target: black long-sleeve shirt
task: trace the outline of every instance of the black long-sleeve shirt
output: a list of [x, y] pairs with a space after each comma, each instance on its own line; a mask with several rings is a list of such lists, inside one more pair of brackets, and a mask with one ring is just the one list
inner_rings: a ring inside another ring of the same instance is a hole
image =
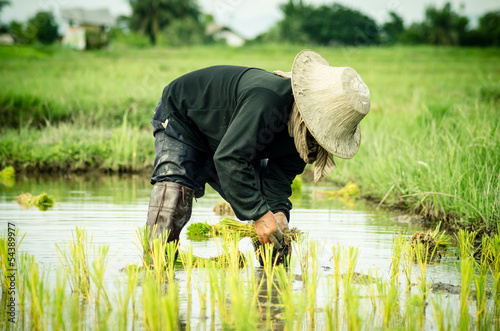
[[[291, 184], [296, 175], [302, 173], [305, 166], [296, 149], [292, 138], [288, 135], [287, 124], [289, 115], [293, 102], [293, 96], [290, 79], [280, 77], [260, 69], [235, 66], [215, 66], [192, 72], [178, 78], [165, 87], [162, 96], [162, 105], [155, 113], [152, 124], [156, 130], [163, 130], [161, 123], [168, 119], [170, 124], [198, 148], [212, 156], [225, 197], [233, 208], [237, 217], [241, 219], [258, 219], [270, 210], [274, 212], [283, 211], [289, 219]], [[260, 159], [269, 159], [259, 190], [253, 164]]]

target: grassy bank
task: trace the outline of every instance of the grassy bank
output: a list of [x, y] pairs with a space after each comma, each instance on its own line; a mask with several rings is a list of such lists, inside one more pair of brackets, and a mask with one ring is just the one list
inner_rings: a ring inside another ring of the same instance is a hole
[[[500, 152], [500, 112], [500, 49], [470, 49], [426, 47], [359, 48], [315, 48], [334, 66], [354, 66], [371, 89], [372, 105], [370, 113], [362, 123], [362, 146], [357, 155], [350, 161], [337, 160], [338, 168], [331, 176], [331, 180], [340, 183], [354, 181], [361, 187], [363, 195], [372, 197], [383, 205], [400, 206], [421, 214], [433, 220], [444, 220], [451, 224], [489, 231], [497, 229], [500, 216], [499, 156]], [[266, 45], [232, 49], [223, 46], [135, 50], [117, 46], [111, 51], [79, 53], [55, 48], [0, 47], [1, 68], [0, 114], [4, 120], [1, 133], [0, 152], [0, 166], [14, 165], [17, 170], [32, 169], [67, 171], [97, 169], [120, 171], [135, 171], [150, 167], [154, 154], [149, 122], [163, 87], [174, 78], [189, 71], [215, 64], [234, 64], [260, 67], [267, 70], [289, 70], [295, 54], [306, 46]]]

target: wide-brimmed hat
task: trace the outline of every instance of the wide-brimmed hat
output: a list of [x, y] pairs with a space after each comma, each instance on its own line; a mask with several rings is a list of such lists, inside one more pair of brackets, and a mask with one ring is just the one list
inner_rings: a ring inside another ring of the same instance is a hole
[[361, 134], [359, 123], [370, 110], [370, 91], [358, 73], [350, 67], [333, 67], [319, 54], [310, 50], [303, 50], [296, 56], [292, 66], [292, 88], [296, 104], [308, 130], [320, 145], [333, 155], [342, 158], [351, 158], [356, 154], [360, 146]]

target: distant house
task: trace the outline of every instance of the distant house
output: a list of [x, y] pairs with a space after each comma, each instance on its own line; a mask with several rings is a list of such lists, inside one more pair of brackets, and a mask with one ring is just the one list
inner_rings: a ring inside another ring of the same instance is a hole
[[12, 45], [14, 44], [14, 40], [12, 36], [10, 34], [6, 33], [2, 33], [1, 35], [0, 33], [0, 45]]
[[227, 45], [236, 47], [241, 46], [246, 42], [245, 38], [233, 31], [228, 27], [216, 24], [217, 23], [212, 23], [207, 26], [206, 30], [206, 34], [213, 37], [215, 41], [226, 41]]
[[114, 19], [107, 8], [90, 10], [79, 8], [68, 8], [64, 9], [61, 9], [61, 18], [68, 23], [68, 27], [62, 41], [63, 46], [80, 50], [106, 47], [108, 44], [107, 29], [114, 24]]

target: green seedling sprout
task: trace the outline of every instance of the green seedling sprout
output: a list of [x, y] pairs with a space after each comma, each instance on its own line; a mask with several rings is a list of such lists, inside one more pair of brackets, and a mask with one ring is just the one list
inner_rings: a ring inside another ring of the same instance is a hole
[[277, 284], [276, 286], [280, 303], [281, 303], [284, 315], [285, 328], [290, 330], [294, 330], [294, 323], [297, 322], [299, 326], [301, 321], [295, 321], [298, 317], [297, 306], [297, 302], [293, 290], [294, 275], [292, 271], [293, 269], [292, 264], [290, 270], [285, 269], [284, 265], [280, 265], [276, 267], [275, 272], [277, 280]]
[[72, 330], [79, 331], [84, 330], [85, 306], [85, 301], [80, 300], [81, 296], [77, 293], [72, 293], [72, 295], [70, 296], [68, 304], [69, 308], [68, 307], [69, 312], [67, 320], [68, 321], [68, 325], [67, 329]]
[[230, 323], [230, 328], [236, 330], [256, 330], [258, 326], [259, 314], [257, 308], [257, 298], [253, 295], [252, 290], [247, 287], [245, 283], [241, 278], [239, 273], [230, 272], [228, 275], [228, 290], [230, 298], [230, 311], [231, 317], [229, 321]]
[[460, 330], [468, 330], [469, 322], [469, 304], [470, 296], [471, 292], [470, 285], [473, 279], [474, 269], [474, 262], [470, 257], [460, 260], [461, 289], [460, 294], [460, 315], [459, 320]]
[[428, 262], [432, 260], [432, 256], [435, 250], [429, 252], [428, 246], [418, 242], [415, 246], [415, 254], [416, 260], [419, 266], [420, 272], [420, 276], [419, 278], [420, 282], [421, 294], [424, 298], [424, 302], [427, 294], [427, 284], [426, 273]]
[[399, 300], [400, 294], [398, 285], [391, 281], [388, 283], [384, 282], [382, 279], [378, 279], [377, 286], [380, 297], [381, 302], [382, 314], [383, 327], [386, 329], [390, 327], [395, 314], [397, 313], [400, 304]]
[[137, 267], [133, 266], [128, 266], [126, 267], [127, 277], [128, 275], [127, 288], [128, 294], [130, 295], [132, 304], [132, 309], [133, 319], [134, 321], [137, 315], [136, 301], [137, 295], [137, 289], [139, 282], [139, 270]]
[[9, 286], [10, 282], [9, 273], [8, 269], [14, 269], [17, 265], [16, 261], [18, 261], [19, 256], [18, 252], [21, 244], [26, 234], [20, 235], [20, 231], [17, 227], [13, 233], [10, 229], [5, 233], [0, 234], [0, 263], [2, 275], [1, 282], [1, 286], [4, 292]]
[[415, 249], [413, 245], [409, 244], [408, 240], [402, 238], [403, 242], [402, 243], [403, 246], [402, 253], [403, 273], [405, 277], [406, 281], [406, 289], [408, 293], [411, 290], [413, 270], [413, 267], [415, 259]]
[[106, 287], [104, 281], [104, 276], [108, 260], [109, 245], [103, 245], [98, 247], [94, 259], [92, 263], [92, 268], [91, 277], [94, 283], [95, 289], [95, 297], [96, 305], [100, 305], [101, 297], [108, 308], [108, 310], [111, 306], [107, 293]]
[[65, 326], [64, 315], [66, 308], [67, 301], [66, 294], [66, 289], [67, 281], [65, 275], [58, 269], [56, 279], [56, 284], [54, 289], [52, 292], [50, 305], [51, 313], [51, 328], [54, 330], [64, 330]]
[[76, 226], [74, 234], [72, 233], [72, 240], [69, 244], [69, 249], [67, 250], [56, 244], [56, 247], [59, 254], [58, 256], [62, 267], [65, 272], [70, 284], [72, 291], [80, 293], [84, 297], [89, 297], [90, 293], [90, 289], [91, 269], [89, 260], [90, 248], [92, 244], [92, 235], [89, 240], [85, 227], [81, 229]]
[[45, 330], [47, 327], [46, 312], [49, 306], [48, 274], [45, 270], [39, 271], [39, 266], [36, 262], [33, 256], [27, 256], [25, 265], [28, 269], [24, 275], [25, 279], [26, 287], [28, 291], [28, 298], [30, 310], [30, 329], [35, 330]]

